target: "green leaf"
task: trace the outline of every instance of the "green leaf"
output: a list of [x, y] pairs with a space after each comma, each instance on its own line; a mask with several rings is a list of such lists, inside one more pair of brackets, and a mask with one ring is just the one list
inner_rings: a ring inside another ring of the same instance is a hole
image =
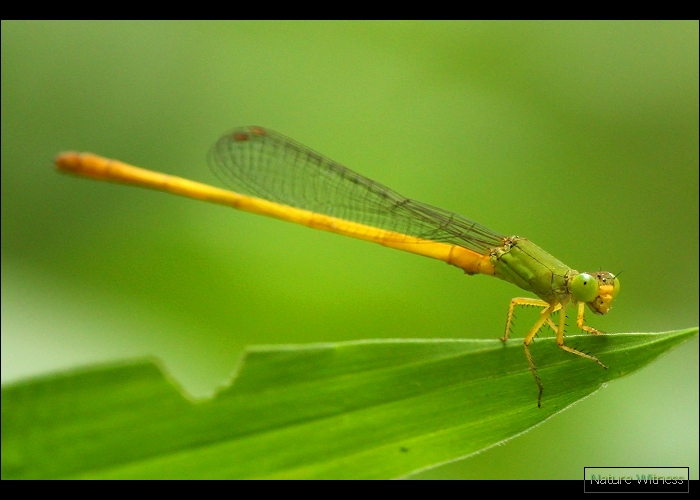
[[531, 349], [544, 387], [542, 409], [537, 408], [537, 390], [520, 342], [511, 340], [505, 347], [499, 340], [380, 340], [304, 345], [251, 347], [246, 351], [231, 384], [209, 400], [192, 401], [150, 360], [57, 375], [13, 384], [2, 389], [2, 478], [393, 478], [477, 452], [518, 435], [596, 391], [603, 384], [639, 369], [699, 332], [694, 328], [664, 333], [569, 336], [566, 344], [594, 354], [610, 367], [607, 371], [594, 363], [561, 351], [551, 338], [540, 339]]

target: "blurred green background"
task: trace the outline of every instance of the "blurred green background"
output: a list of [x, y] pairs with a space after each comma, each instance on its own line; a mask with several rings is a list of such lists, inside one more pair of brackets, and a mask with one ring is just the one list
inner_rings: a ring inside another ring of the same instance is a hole
[[[440, 262], [216, 206], [154, 192], [57, 175], [51, 164], [55, 153], [66, 150], [89, 151], [148, 168], [218, 185], [205, 160], [206, 151], [221, 134], [234, 126], [256, 124], [272, 128], [408, 196], [464, 215], [503, 233], [526, 236], [575, 269], [621, 272], [622, 292], [609, 316], [589, 318], [591, 325], [609, 332], [662, 331], [698, 325], [698, 22], [466, 22], [234, 22], [230, 23], [2, 22], [2, 382], [99, 362], [148, 355], [162, 359], [176, 381], [192, 394], [205, 396], [226, 382], [244, 346], [393, 337], [449, 337], [496, 338], [502, 334], [508, 301], [521, 291], [504, 282], [482, 276], [470, 277]], [[477, 455], [417, 475], [426, 478], [581, 478], [584, 466], [691, 466], [691, 477], [698, 479], [698, 338], [646, 369], [612, 385], [521, 437]], [[514, 335], [522, 338], [535, 313], [521, 315]]]

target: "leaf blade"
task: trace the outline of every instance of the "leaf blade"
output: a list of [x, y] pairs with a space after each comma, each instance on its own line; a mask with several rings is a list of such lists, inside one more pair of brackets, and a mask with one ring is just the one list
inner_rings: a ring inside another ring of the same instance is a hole
[[567, 337], [567, 344], [596, 353], [610, 368], [607, 372], [591, 362], [559, 350], [552, 339], [541, 339], [532, 349], [545, 390], [542, 410], [536, 409], [536, 390], [519, 341], [504, 346], [496, 340], [385, 340], [291, 346], [252, 347], [246, 352], [233, 383], [208, 401], [189, 401], [152, 361], [118, 365], [24, 382], [2, 389], [2, 477], [117, 477], [338, 478], [349, 477], [380, 478], [401, 476], [475, 453], [520, 434], [596, 391], [603, 384], [637, 370], [696, 334], [697, 328], [657, 334], [626, 334]]

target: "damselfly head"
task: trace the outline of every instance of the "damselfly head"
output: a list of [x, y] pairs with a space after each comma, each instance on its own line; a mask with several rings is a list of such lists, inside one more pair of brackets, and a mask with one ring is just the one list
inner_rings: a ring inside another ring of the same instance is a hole
[[575, 302], [585, 302], [594, 313], [604, 315], [608, 313], [611, 308], [611, 303], [615, 297], [619, 294], [620, 288], [620, 283], [617, 277], [609, 272], [600, 271], [595, 273], [580, 273], [570, 277], [568, 285], [569, 290]]

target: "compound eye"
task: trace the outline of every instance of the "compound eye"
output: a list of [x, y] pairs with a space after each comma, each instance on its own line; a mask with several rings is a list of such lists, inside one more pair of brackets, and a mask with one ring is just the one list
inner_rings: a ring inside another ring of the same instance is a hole
[[620, 284], [619, 280], [616, 276], [613, 282], [613, 286], [612, 299], [616, 298], [620, 291]]
[[592, 302], [598, 295], [598, 282], [596, 278], [589, 274], [585, 273], [581, 273], [574, 277], [571, 284], [571, 291], [574, 297], [577, 302]]

